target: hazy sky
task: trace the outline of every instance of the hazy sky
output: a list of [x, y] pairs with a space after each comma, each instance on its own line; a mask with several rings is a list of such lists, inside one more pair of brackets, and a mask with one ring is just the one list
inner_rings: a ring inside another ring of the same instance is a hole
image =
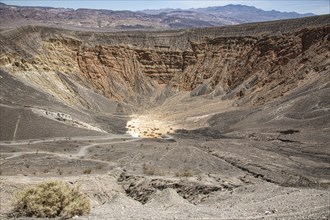
[[61, 1], [51, 0], [34, 0], [30, 1], [26, 0], [0, 0], [2, 2], [6, 4], [30, 6], [50, 6], [54, 7], [77, 8], [111, 9], [112, 10], [136, 10], [149, 9], [172, 8], [181, 8], [185, 9], [212, 6], [221, 6], [229, 4], [241, 4], [253, 6], [266, 10], [275, 10], [288, 12], [293, 11], [301, 13], [307, 13], [309, 12], [317, 14], [330, 14], [330, 0], [303, 0], [305, 1], [297, 0], [257, 0], [243, 1], [239, 0], [235, 1], [219, 0], [208, 1], [208, 0], [132, 0], [65, 0]]

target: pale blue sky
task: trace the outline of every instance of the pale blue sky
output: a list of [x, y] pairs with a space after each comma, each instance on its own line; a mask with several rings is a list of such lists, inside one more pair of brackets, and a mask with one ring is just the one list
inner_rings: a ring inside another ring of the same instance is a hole
[[110, 9], [111, 10], [136, 10], [149, 9], [172, 8], [183, 8], [183, 9], [214, 6], [221, 6], [229, 4], [240, 4], [254, 6], [266, 10], [275, 10], [288, 12], [293, 11], [300, 13], [306, 13], [310, 12], [316, 14], [330, 14], [330, 0], [254, 0], [246, 1], [238, 0], [234, 1], [220, 0], [215, 0], [211, 1], [207, 0], [135, 0], [67, 0], [60, 1], [52, 0], [34, 0], [30, 1], [26, 0], [0, 0], [2, 3], [15, 5], [30, 6], [49, 6], [53, 7], [78, 8]]

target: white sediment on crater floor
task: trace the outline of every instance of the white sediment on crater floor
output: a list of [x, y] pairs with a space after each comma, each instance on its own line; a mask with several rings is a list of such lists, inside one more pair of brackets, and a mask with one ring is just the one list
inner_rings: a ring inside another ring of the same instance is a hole
[[140, 137], [140, 134], [136, 132], [132, 131], [128, 130], [130, 131], [125, 132], [128, 134], [132, 136], [133, 137]]
[[166, 138], [170, 135], [168, 134], [174, 133], [174, 130], [178, 128], [173, 122], [164, 121], [160, 120], [154, 115], [150, 114], [151, 115], [131, 115], [132, 119], [127, 122], [126, 128], [128, 129], [127, 134], [128, 134], [134, 137], [155, 138]]

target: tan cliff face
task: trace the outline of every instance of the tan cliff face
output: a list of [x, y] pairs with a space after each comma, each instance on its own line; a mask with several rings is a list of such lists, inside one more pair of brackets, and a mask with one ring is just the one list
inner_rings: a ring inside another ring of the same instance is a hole
[[254, 104], [261, 104], [283, 95], [285, 92], [289, 91], [297, 86], [300, 80], [304, 79], [315, 71], [313, 67], [317, 66], [322, 69], [326, 68], [329, 63], [329, 36], [330, 26], [312, 29], [305, 29], [298, 32], [289, 34], [267, 35], [240, 37], [221, 37], [207, 40], [205, 43], [193, 44], [192, 47], [196, 60], [193, 65], [189, 65], [182, 74], [177, 76], [176, 80], [181, 87], [186, 90], [193, 90], [199, 85], [204, 84], [207, 88], [207, 94], [217, 90], [228, 94], [235, 90], [237, 98], [241, 98], [246, 95], [255, 96]]
[[[156, 43], [144, 47], [129, 40], [130, 44], [116, 43], [110, 38], [103, 39], [104, 43], [100, 44], [102, 38], [96, 36], [82, 37], [81, 33], [70, 32], [61, 34], [61, 29], [48, 36], [38, 29], [28, 34], [26, 38], [30, 40], [34, 37], [30, 50], [24, 35], [14, 44], [20, 51], [6, 42], [14, 34], [6, 32], [0, 38], [4, 42], [0, 59], [2, 68], [11, 72], [37, 87], [51, 94], [70, 105], [80, 105], [89, 107], [89, 103], [70, 86], [70, 80], [83, 86], [112, 100], [123, 102], [135, 101], [160, 94], [164, 87], [168, 86], [175, 91], [192, 91], [192, 95], [202, 95], [223, 96], [223, 99], [237, 99], [239, 104], [244, 104], [248, 100], [252, 100], [251, 104], [261, 104], [283, 95], [297, 86], [302, 81], [315, 71], [312, 67], [325, 68], [329, 65], [329, 38], [330, 26], [326, 24], [320, 27], [304, 28], [288, 33], [271, 33], [263, 32], [245, 36], [215, 36], [211, 34], [201, 37], [201, 33], [197, 34], [192, 40], [188, 40], [190, 46], [181, 48], [168, 44], [174, 38], [165, 33], [162, 40], [150, 37], [149, 41]], [[181, 36], [178, 41], [186, 38]]]

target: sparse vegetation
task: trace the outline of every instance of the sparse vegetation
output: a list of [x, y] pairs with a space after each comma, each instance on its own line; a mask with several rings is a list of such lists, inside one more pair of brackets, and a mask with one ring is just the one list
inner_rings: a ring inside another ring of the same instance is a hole
[[54, 180], [48, 180], [36, 185], [29, 186], [21, 191], [17, 192], [14, 196], [14, 209], [12, 215], [16, 217], [20, 216], [29, 217], [38, 217], [45, 218], [60, 217], [65, 219], [70, 218], [76, 215], [81, 215], [88, 214], [91, 208], [89, 199], [85, 195], [81, 193], [77, 187], [73, 188], [66, 183], [62, 181]]
[[98, 27], [102, 27], [102, 20], [100, 19], [98, 19], [97, 22]]
[[148, 175], [155, 175], [156, 172], [154, 171], [156, 170], [150, 167], [145, 164], [143, 166], [143, 174]]
[[154, 168], [145, 164], [143, 164], [143, 174], [151, 176], [152, 175], [163, 175], [163, 171], [162, 173], [161, 171]]
[[43, 171], [44, 173], [48, 173], [49, 171], [49, 169], [44, 169]]
[[83, 174], [91, 174], [92, 170], [93, 169], [89, 168], [85, 170], [84, 169]]
[[63, 173], [64, 172], [60, 169], [57, 170], [59, 175], [62, 175]]
[[190, 177], [191, 177], [195, 174], [190, 170], [186, 169], [184, 171], [176, 173], [176, 176], [179, 177], [187, 177], [185, 178]]

